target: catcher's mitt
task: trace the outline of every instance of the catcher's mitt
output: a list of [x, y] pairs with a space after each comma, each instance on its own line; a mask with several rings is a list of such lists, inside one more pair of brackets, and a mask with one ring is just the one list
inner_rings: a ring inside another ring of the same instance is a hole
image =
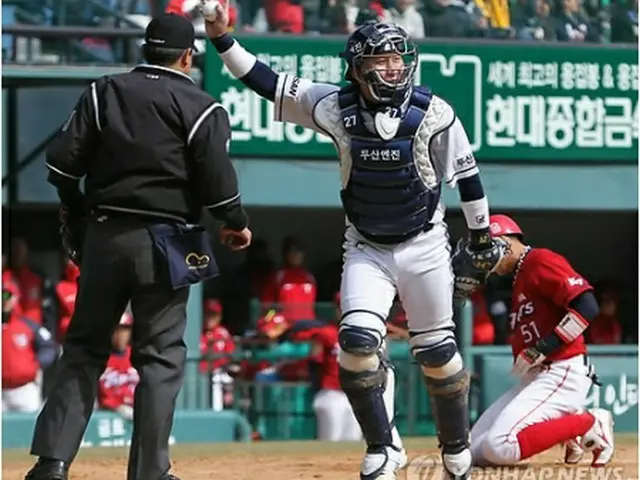
[[82, 212], [71, 211], [67, 206], [62, 206], [59, 211], [60, 229], [60, 233], [63, 247], [65, 250], [69, 259], [79, 267], [82, 259], [82, 250], [86, 229], [86, 215]]
[[504, 245], [495, 239], [488, 245], [486, 249], [478, 250], [470, 250], [470, 243], [461, 239], [459, 240], [452, 258], [452, 265], [455, 277], [454, 290], [454, 298], [464, 299], [469, 297], [476, 289], [485, 284], [488, 275], [494, 270], [504, 253]]

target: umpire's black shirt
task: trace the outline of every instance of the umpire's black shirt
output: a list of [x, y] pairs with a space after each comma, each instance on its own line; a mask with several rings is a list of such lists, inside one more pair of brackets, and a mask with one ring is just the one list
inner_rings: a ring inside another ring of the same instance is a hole
[[166, 67], [146, 65], [137, 67], [128, 73], [103, 77], [89, 86], [47, 152], [47, 166], [50, 170], [49, 181], [59, 188], [86, 175], [85, 186], [85, 208], [111, 210], [196, 223], [200, 217], [202, 207], [209, 209], [213, 215], [224, 221], [229, 228], [239, 230], [247, 226], [247, 217], [241, 206], [236, 174], [228, 155], [231, 135], [227, 111], [208, 94], [199, 88], [189, 76]]

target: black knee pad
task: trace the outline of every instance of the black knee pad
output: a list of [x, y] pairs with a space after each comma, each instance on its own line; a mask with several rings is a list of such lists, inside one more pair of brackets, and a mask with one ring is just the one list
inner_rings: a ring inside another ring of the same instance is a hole
[[[341, 349], [345, 352], [357, 356], [368, 356], [376, 353], [382, 346], [385, 330], [384, 321], [379, 318], [376, 314], [366, 311], [354, 310], [344, 314], [340, 323], [338, 335], [338, 341]], [[363, 323], [372, 325], [366, 327], [362, 325]]]
[[420, 345], [412, 347], [412, 353], [418, 362], [423, 366], [430, 368], [435, 368], [440, 367], [448, 363], [455, 355], [459, 351], [454, 336], [450, 337], [446, 337], [437, 343], [430, 345]]

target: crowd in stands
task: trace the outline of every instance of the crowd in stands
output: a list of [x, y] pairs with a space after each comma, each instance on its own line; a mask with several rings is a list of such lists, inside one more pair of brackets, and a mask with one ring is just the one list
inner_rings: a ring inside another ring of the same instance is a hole
[[[282, 243], [282, 263], [272, 260], [268, 243], [258, 238], [248, 250], [245, 263], [205, 291], [200, 349], [199, 372], [211, 382], [211, 408], [220, 410], [234, 405], [234, 381], [310, 381], [315, 389], [339, 389], [336, 360], [337, 324], [341, 317], [339, 287], [340, 276], [339, 263], [316, 276], [306, 267], [305, 248], [299, 239], [289, 235]], [[13, 238], [9, 258], [3, 255], [3, 314], [2, 351], [3, 411], [37, 411], [43, 402], [43, 373], [53, 366], [61, 352], [74, 307], [79, 269], [65, 258], [60, 278], [53, 280], [44, 275], [30, 260], [28, 243], [22, 238]], [[112, 337], [113, 352], [100, 382], [97, 404], [99, 408], [117, 412], [125, 419], [132, 419], [133, 392], [139, 378], [129, 359], [131, 326], [135, 319], [128, 307]], [[485, 290], [473, 296], [473, 343], [477, 345], [507, 343], [510, 288], [505, 282], [489, 282]], [[600, 314], [588, 331], [588, 341], [593, 344], [635, 343], [634, 333], [624, 331], [624, 323], [619, 318], [620, 289], [616, 284], [609, 282], [597, 285]], [[260, 348], [289, 348], [295, 344], [310, 346], [297, 360], [268, 361], [234, 355], [245, 350]], [[389, 340], [406, 340], [408, 336], [407, 320], [401, 304], [396, 302], [388, 318]], [[253, 315], [248, 313], [252, 303], [258, 306]], [[318, 300], [331, 300], [323, 304]]]
[[[302, 34], [348, 34], [364, 22], [374, 20], [398, 23], [416, 40], [427, 37], [508, 39], [526, 41], [588, 42], [605, 43], [638, 43], [638, 0], [230, 0], [231, 31], [264, 34], [271, 32]], [[3, 3], [3, 26], [19, 23], [53, 26], [70, 25], [75, 26], [145, 28], [154, 14], [164, 6], [164, 11], [192, 18], [196, 32], [204, 33], [204, 22], [197, 10], [198, 0], [169, 0], [162, 2], [151, 0], [103, 0], [60, 2], [45, 0], [10, 0]], [[131, 59], [130, 44], [87, 35], [74, 43], [76, 61], [119, 63]], [[31, 39], [28, 48], [25, 39], [6, 34], [3, 38], [3, 60], [59, 63], [57, 57], [46, 51], [62, 47], [58, 44], [43, 46], [38, 38]], [[26, 59], [28, 50], [34, 58]]]

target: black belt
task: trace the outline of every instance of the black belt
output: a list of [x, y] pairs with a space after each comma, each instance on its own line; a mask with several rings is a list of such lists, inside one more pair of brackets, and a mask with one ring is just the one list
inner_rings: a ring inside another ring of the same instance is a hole
[[91, 210], [91, 216], [94, 220], [103, 221], [110, 218], [149, 223], [149, 221], [164, 222], [168, 222], [185, 224], [189, 223], [184, 219], [174, 215], [168, 216], [160, 212], [139, 212], [113, 209], [100, 207], [97, 207]]

